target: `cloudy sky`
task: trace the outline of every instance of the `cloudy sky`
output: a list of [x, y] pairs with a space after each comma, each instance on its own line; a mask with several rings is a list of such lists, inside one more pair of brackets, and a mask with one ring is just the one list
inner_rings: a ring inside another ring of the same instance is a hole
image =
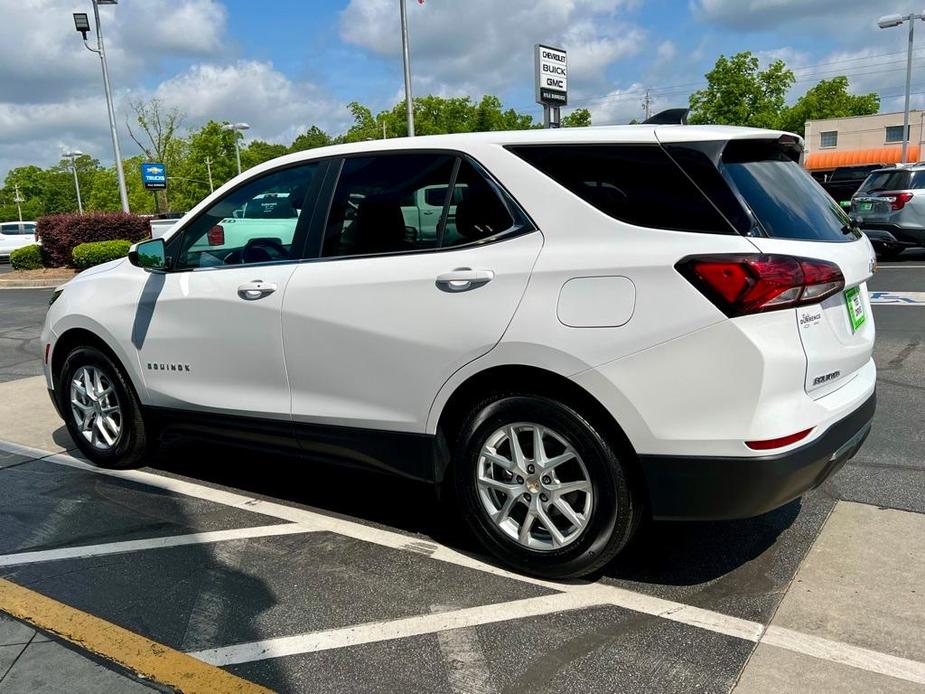
[[[656, 110], [685, 104], [719, 54], [751, 49], [765, 60], [781, 56], [797, 74], [794, 96], [821, 78], [847, 74], [855, 91], [878, 91], [885, 111], [902, 109], [906, 32], [876, 28], [877, 16], [906, 9], [906, 0], [427, 0], [423, 6], [409, 0], [415, 94], [453, 95], [499, 94], [506, 104], [540, 116], [532, 94], [532, 44], [546, 41], [568, 48], [570, 64], [570, 105], [590, 108], [595, 124], [620, 123], [641, 115], [642, 93], [650, 88]], [[185, 111], [187, 125], [194, 127], [208, 119], [246, 121], [253, 126], [247, 136], [287, 143], [313, 123], [336, 134], [350, 123], [345, 104], [357, 99], [379, 110], [395, 103], [402, 94], [398, 0], [121, 0], [117, 6], [101, 8], [125, 156], [138, 153], [124, 129], [128, 99], [155, 96]], [[64, 148], [78, 148], [111, 164], [111, 148], [98, 58], [84, 48], [72, 22], [72, 11], [90, 11], [90, 0], [0, 0], [0, 178], [12, 167], [28, 163], [55, 164]], [[913, 86], [915, 104], [925, 104], [925, 23]]]

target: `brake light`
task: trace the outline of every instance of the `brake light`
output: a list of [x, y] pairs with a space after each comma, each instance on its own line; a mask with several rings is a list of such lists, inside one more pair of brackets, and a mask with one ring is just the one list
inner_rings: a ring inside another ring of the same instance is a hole
[[221, 225], [215, 225], [209, 229], [207, 236], [209, 245], [224, 245], [225, 241], [224, 230]]
[[811, 428], [786, 436], [774, 439], [755, 441], [745, 441], [746, 446], [754, 450], [766, 450], [780, 448], [797, 442], [807, 437], [812, 430]]
[[890, 204], [892, 211], [897, 211], [903, 209], [906, 204], [913, 198], [913, 194], [908, 192], [886, 192], [881, 194], [878, 196], [885, 198]]
[[726, 315], [732, 317], [797, 306], [818, 302], [844, 289], [844, 278], [838, 266], [828, 261], [770, 254], [724, 255], [696, 256], [683, 259], [675, 268]]

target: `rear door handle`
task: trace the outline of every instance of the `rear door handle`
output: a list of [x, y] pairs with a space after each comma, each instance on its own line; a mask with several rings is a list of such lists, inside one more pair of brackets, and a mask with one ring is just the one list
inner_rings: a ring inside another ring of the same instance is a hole
[[494, 277], [494, 272], [490, 270], [474, 270], [470, 268], [458, 268], [453, 271], [441, 274], [436, 279], [436, 284], [439, 289], [449, 292], [458, 292], [467, 291], [484, 285], [491, 281]]
[[246, 283], [239, 286], [237, 291], [240, 298], [250, 301], [257, 300], [269, 295], [277, 290], [277, 285], [274, 283], [267, 283], [260, 280], [256, 280], [251, 282]]

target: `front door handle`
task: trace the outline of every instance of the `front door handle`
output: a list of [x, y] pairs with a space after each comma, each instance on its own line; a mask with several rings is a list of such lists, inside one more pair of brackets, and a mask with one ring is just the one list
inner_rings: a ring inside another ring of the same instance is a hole
[[274, 283], [267, 283], [260, 280], [256, 280], [251, 282], [246, 283], [239, 286], [237, 291], [240, 298], [250, 301], [257, 300], [269, 295], [277, 290], [277, 285]]
[[458, 268], [453, 271], [441, 274], [436, 279], [436, 284], [439, 289], [449, 292], [458, 292], [467, 291], [484, 285], [491, 281], [494, 277], [494, 272], [490, 270], [474, 270], [470, 268]]

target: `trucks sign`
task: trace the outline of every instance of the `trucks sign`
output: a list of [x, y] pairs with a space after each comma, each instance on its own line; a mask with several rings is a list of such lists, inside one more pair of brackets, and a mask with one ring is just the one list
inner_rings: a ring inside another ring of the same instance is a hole
[[166, 167], [160, 163], [141, 163], [141, 170], [142, 182], [145, 189], [152, 190], [166, 189], [167, 184]]
[[537, 44], [535, 48], [536, 102], [544, 105], [558, 107], [567, 105], [567, 53], [564, 49]]

